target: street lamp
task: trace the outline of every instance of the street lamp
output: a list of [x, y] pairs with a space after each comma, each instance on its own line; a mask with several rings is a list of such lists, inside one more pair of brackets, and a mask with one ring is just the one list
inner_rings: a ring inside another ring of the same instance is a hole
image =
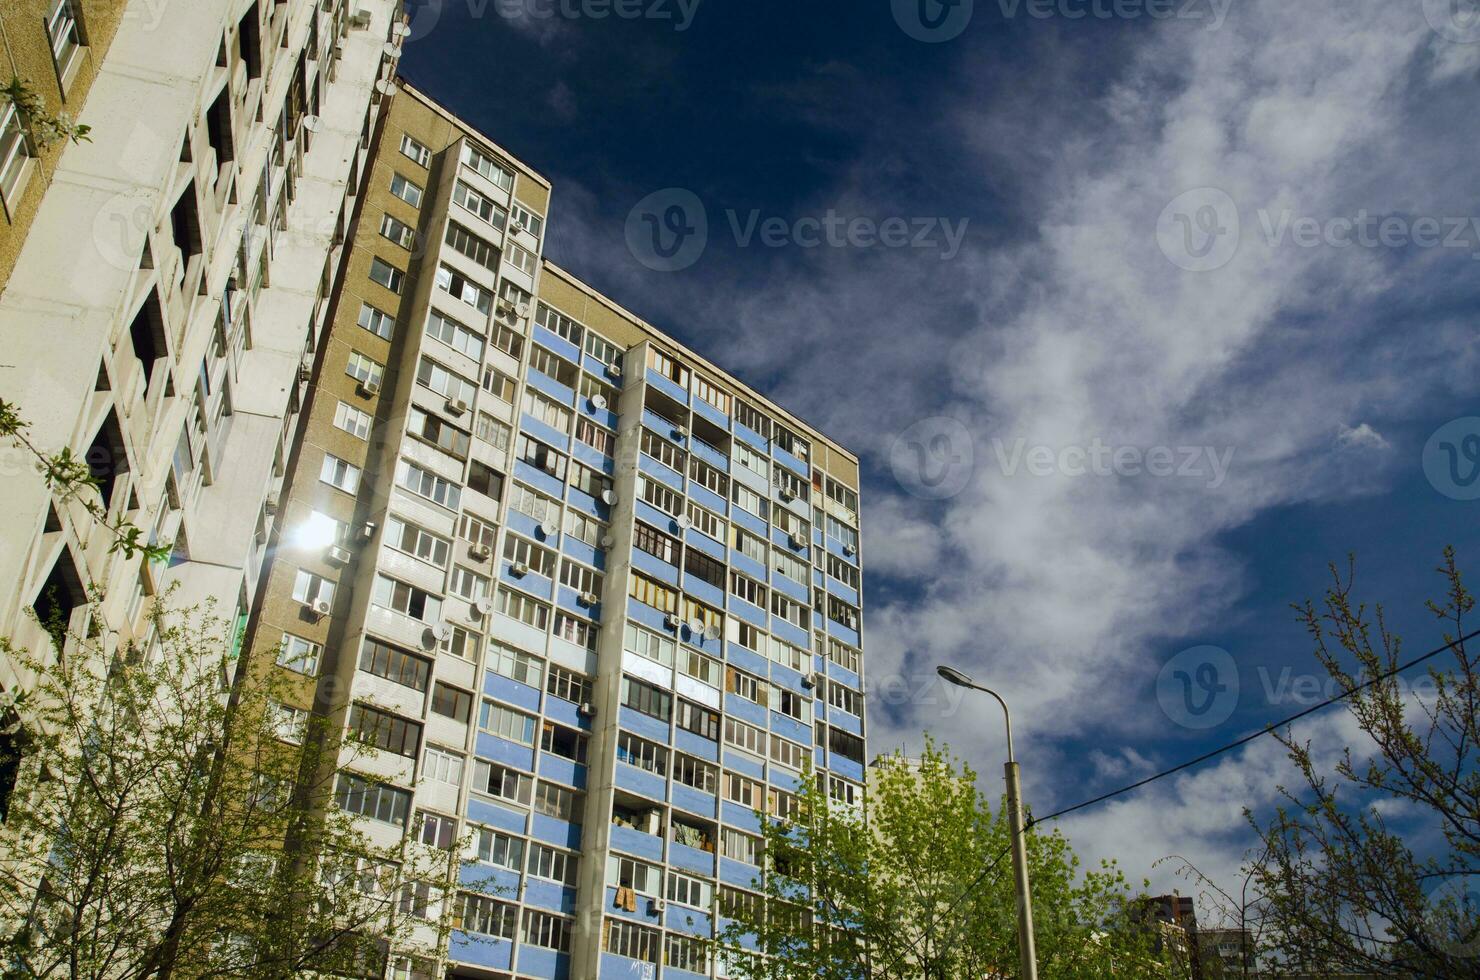
[[1022, 980], [1037, 980], [1036, 951], [1022, 812], [1018, 765], [1014, 759], [1010, 713], [1004, 700], [995, 691], [975, 683], [968, 675], [952, 667], [941, 665], [936, 670], [945, 681], [961, 687], [987, 693], [1002, 706], [1006, 723], [1007, 743], [1007, 760], [1005, 767], [1008, 812], [1015, 877], [1015, 890], [1018, 901], [1020, 970]]

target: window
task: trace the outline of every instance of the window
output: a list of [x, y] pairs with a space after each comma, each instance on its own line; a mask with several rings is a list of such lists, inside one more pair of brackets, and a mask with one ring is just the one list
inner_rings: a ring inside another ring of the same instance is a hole
[[583, 796], [573, 790], [540, 780], [535, 790], [534, 808], [536, 812], [558, 819], [573, 822], [580, 821], [580, 812]]
[[474, 433], [477, 437], [489, 443], [499, 450], [507, 450], [512, 434], [512, 427], [486, 412], [478, 411], [476, 419]]
[[[775, 526], [787, 534], [795, 538], [799, 538], [803, 545], [810, 539], [810, 526], [808, 522], [786, 508], [774, 507], [771, 512]], [[796, 546], [794, 541], [792, 546]]]
[[676, 517], [682, 513], [682, 498], [675, 491], [656, 481], [639, 476], [638, 480], [640, 497], [647, 503], [666, 513]]
[[425, 751], [422, 775], [429, 780], [455, 786], [461, 784], [464, 767], [464, 756], [456, 752], [429, 745]]
[[428, 315], [426, 333], [435, 339], [472, 359], [481, 361], [484, 349], [484, 339], [482, 335], [433, 308]]
[[504, 766], [474, 758], [474, 776], [472, 790], [516, 804], [527, 805], [530, 801], [533, 780], [530, 777]]
[[372, 595], [372, 602], [425, 622], [435, 622], [441, 619], [441, 599], [421, 589], [383, 575], [377, 575]]
[[535, 420], [564, 432], [569, 429], [572, 414], [569, 409], [532, 388], [526, 388], [522, 403], [523, 411]]
[[575, 431], [576, 439], [609, 457], [613, 454], [615, 446], [615, 435], [607, 429], [602, 428], [590, 419], [583, 416], [577, 420]]
[[450, 541], [398, 517], [388, 516], [386, 524], [386, 543], [390, 547], [441, 568], [446, 567], [451, 545]]
[[549, 606], [520, 593], [501, 587], [497, 594], [497, 608], [500, 613], [542, 631], [548, 628]]
[[383, 381], [384, 366], [358, 351], [352, 350], [347, 358], [345, 374], [359, 381], [362, 385], [379, 384]]
[[542, 547], [527, 539], [508, 534], [504, 539], [503, 559], [515, 564], [523, 564], [532, 572], [546, 578], [554, 578], [556, 557], [554, 552]]
[[467, 432], [455, 426], [438, 416], [429, 414], [423, 410], [412, 405], [409, 409], [407, 426], [408, 434], [432, 445], [454, 457], [460, 463], [467, 459], [470, 445], [470, 437]]
[[540, 688], [544, 667], [544, 661], [534, 655], [512, 647], [502, 642], [495, 640], [490, 643], [488, 667], [496, 673], [532, 687]]
[[606, 952], [634, 959], [655, 963], [659, 962], [660, 933], [655, 930], [642, 927], [630, 922], [608, 918], [603, 921], [603, 948]]
[[662, 873], [661, 868], [636, 859], [617, 854], [609, 854], [607, 865], [606, 884], [613, 886], [629, 887], [640, 894], [656, 897], [662, 897]]
[[403, 134], [400, 143], [401, 153], [424, 168], [428, 166], [430, 159], [430, 150], [407, 134]]
[[506, 191], [512, 189], [513, 177], [511, 172], [496, 161], [492, 154], [465, 142], [463, 147], [462, 163], [502, 189]]
[[12, 104], [6, 103], [0, 110], [0, 196], [12, 211], [18, 204], [18, 196], [28, 174], [32, 153], [17, 110]]
[[765, 634], [757, 628], [751, 625], [732, 618], [728, 624], [728, 637], [729, 641], [753, 651], [760, 652], [765, 639]]
[[415, 232], [414, 228], [406, 224], [388, 213], [383, 215], [380, 227], [380, 234], [397, 245], [408, 250], [412, 249], [415, 239]]
[[535, 270], [536, 260], [535, 255], [515, 242], [509, 241], [506, 245], [506, 257], [509, 263], [517, 269], [532, 276]]
[[505, 739], [530, 747], [534, 745], [536, 722], [535, 718], [494, 703], [489, 701], [483, 701], [481, 708], [479, 726], [481, 730]]
[[730, 573], [730, 590], [731, 594], [762, 609], [766, 608], [766, 600], [767, 592], [766, 588], [754, 580], [735, 572]]
[[321, 465], [320, 480], [343, 491], [352, 494], [357, 491], [361, 472], [360, 468], [326, 452]]
[[438, 681], [434, 684], [431, 708], [433, 712], [463, 723], [469, 722], [473, 695], [469, 692]]
[[596, 499], [603, 499], [612, 486], [611, 480], [595, 470], [580, 463], [572, 463], [570, 471], [570, 482], [573, 487]]
[[501, 401], [512, 404], [516, 388], [516, 383], [513, 378], [499, 371], [491, 365], [485, 365], [481, 382], [482, 388]]
[[436, 282], [439, 287], [453, 296], [487, 315], [492, 309], [492, 294], [444, 264], [438, 266]]
[[864, 757], [864, 743], [863, 739], [837, 728], [828, 725], [828, 747], [830, 752], [862, 765]]
[[762, 842], [759, 839], [732, 829], [724, 828], [721, 832], [721, 854], [725, 857], [758, 867]]
[[686, 549], [684, 557], [685, 572], [718, 589], [723, 589], [725, 578], [725, 564], [694, 548]]
[[630, 595], [639, 602], [665, 612], [676, 612], [678, 593], [646, 577], [634, 574], [631, 578]]
[[543, 224], [542, 218], [535, 214], [520, 203], [516, 201], [511, 203], [511, 212], [516, 222], [521, 225], [532, 235], [537, 239], [541, 237]]
[[341, 400], [337, 405], [334, 418], [334, 425], [360, 439], [367, 439], [371, 428], [372, 421], [370, 415]]
[[417, 377], [418, 383], [443, 396], [450, 400], [456, 400], [468, 404], [473, 400], [475, 389], [473, 382], [450, 370], [429, 357], [423, 355], [418, 366]]
[[465, 931], [497, 938], [510, 940], [514, 938], [518, 917], [517, 907], [480, 895], [463, 892], [455, 919], [455, 927]]
[[808, 567], [806, 563], [790, 553], [776, 548], [771, 554], [772, 560], [772, 566], [779, 574], [800, 585], [808, 586]]
[[542, 725], [541, 749], [546, 752], [580, 764], [586, 764], [587, 737], [578, 731], [546, 721]]
[[559, 665], [551, 664], [547, 673], [546, 691], [551, 695], [576, 704], [590, 702], [592, 692], [590, 679]]
[[696, 704], [680, 699], [677, 706], [677, 723], [679, 728], [712, 741], [719, 741], [720, 718], [719, 714]]
[[652, 684], [624, 675], [622, 679], [622, 704], [640, 713], [666, 722], [670, 719], [672, 712], [672, 695]]
[[357, 321], [359, 326], [386, 340], [391, 340], [394, 330], [394, 317], [367, 303], [363, 303]]
[[556, 915], [531, 909], [525, 909], [522, 936], [523, 942], [529, 945], [569, 953], [574, 929], [574, 921]]
[[621, 730], [618, 736], [616, 757], [618, 761], [662, 776], [666, 774], [667, 749], [659, 745]]
[[640, 439], [640, 447], [642, 452], [681, 474], [684, 470], [687, 455], [682, 449], [646, 428], [642, 428]]
[[769, 460], [764, 454], [758, 452], [739, 440], [735, 440], [732, 445], [731, 453], [733, 461], [737, 464], [763, 479], [768, 478]]
[[452, 248], [490, 271], [497, 271], [498, 251], [493, 245], [455, 222], [449, 222], [445, 236], [445, 242]]
[[634, 547], [658, 558], [668, 564], [673, 565], [677, 563], [678, 541], [640, 522], [635, 522], [634, 527]]
[[858, 510], [858, 496], [856, 492], [833, 478], [826, 477], [826, 496], [839, 504], [852, 516], [856, 515]]
[[830, 594], [827, 599], [828, 619], [840, 623], [853, 630], [858, 630], [859, 616], [858, 610], [853, 606]]
[[547, 520], [554, 520], [558, 515], [558, 502], [553, 499], [520, 484], [514, 483], [509, 502], [510, 509], [542, 523]]
[[722, 667], [720, 662], [691, 649], [685, 648], [679, 654], [678, 668], [685, 674], [717, 690], [721, 685]]
[[[540, 303], [536, 311], [535, 322], [540, 326], [559, 336], [578, 348], [582, 345], [583, 327], [571, 318], [551, 308], [544, 303]], [[516, 215], [523, 209], [516, 205], [515, 209]]]
[[580, 595], [585, 594], [599, 597], [602, 586], [602, 575], [593, 569], [576, 563], [569, 559], [565, 559], [561, 567], [560, 582]]
[[467, 480], [467, 487], [494, 500], [500, 499], [502, 495], [504, 476], [476, 459], [470, 462]]
[[832, 577], [855, 591], [859, 590], [860, 578], [857, 568], [835, 555], [829, 554], [827, 558], [827, 573]]
[[728, 666], [726, 670], [726, 691], [756, 704], [768, 705], [769, 693], [769, 681]]
[[846, 546], [851, 547], [856, 551], [858, 547], [858, 534], [857, 530], [841, 522], [831, 515], [827, 515], [827, 534]]
[[360, 670], [421, 692], [427, 689], [431, 668], [430, 661], [366, 636], [363, 642], [358, 666]]
[[397, 484], [406, 489], [451, 510], [456, 510], [460, 502], [461, 488], [456, 484], [432, 473], [405, 459], [400, 459], [397, 464], [396, 477]]
[[410, 792], [348, 773], [341, 773], [338, 778], [336, 794], [336, 803], [342, 810], [379, 821], [404, 827], [409, 813], [411, 797]]
[[[770, 420], [751, 405], [739, 399], [735, 399], [735, 417], [737, 422], [749, 429], [764, 439], [769, 440], [770, 436]], [[765, 475], [763, 470], [760, 475]]]
[[863, 799], [863, 788], [837, 776], [829, 774], [828, 779], [828, 795], [832, 800], [852, 806], [860, 804]]
[[750, 488], [738, 482], [733, 482], [731, 499], [738, 508], [764, 520], [768, 517], [768, 501]]
[[507, 214], [504, 209], [479, 193], [463, 181], [456, 180], [452, 196], [455, 203], [488, 224], [500, 230], [504, 230]]
[[564, 479], [566, 471], [566, 457], [549, 446], [526, 435], [519, 434], [516, 444], [516, 453], [518, 459], [558, 479]]
[[593, 547], [601, 547], [606, 525], [595, 518], [573, 509], [566, 512], [565, 529], [566, 533], [584, 543]]
[[[809, 458], [810, 448], [809, 443], [780, 424], [774, 424], [774, 438], [775, 447], [806, 463]], [[804, 483], [802, 493], [797, 494], [802, 499], [806, 499]]]
[[292, 744], [301, 744], [307, 729], [309, 712], [299, 707], [274, 701], [269, 701], [270, 723], [277, 738]]
[[460, 565], [455, 565], [449, 581], [449, 591], [472, 602], [485, 597], [489, 594], [490, 578]]
[[832, 706], [851, 715], [861, 717], [863, 712], [863, 699], [861, 693], [834, 681], [828, 681], [827, 686], [828, 703]]
[[332, 602], [335, 588], [335, 583], [307, 570], [300, 569], [296, 572], [294, 587], [292, 595], [295, 600], [304, 603], [309, 603], [319, 600], [327, 603]]
[[421, 725], [367, 705], [356, 703], [350, 708], [348, 723], [348, 732], [351, 737], [369, 746], [409, 758], [416, 758], [419, 747]]
[[722, 636], [723, 622], [722, 614], [717, 610], [689, 597], [684, 597], [683, 618], [690, 624], [697, 622], [701, 628], [708, 634], [712, 628], [714, 637]]
[[726, 743], [764, 759], [766, 755], [767, 743], [767, 733], [759, 728], [741, 722], [736, 719], [727, 717], [724, 721], [724, 731]]
[[277, 659], [277, 664], [293, 671], [310, 676], [316, 675], [323, 647], [316, 643], [285, 632]]
[[771, 735], [771, 758], [778, 764], [797, 770], [804, 770], [809, 767], [810, 752], [802, 745]]
[[654, 371], [683, 388], [688, 388], [689, 369], [681, 364], [673, 357], [661, 351], [654, 346], [649, 346], [648, 366]]
[[391, 192], [399, 198], [414, 207], [419, 207], [421, 202], [423, 192], [421, 187], [397, 172], [393, 174], [390, 186]]
[[724, 778], [725, 792], [724, 796], [726, 800], [737, 803], [751, 810], [762, 809], [764, 788], [762, 784], [746, 778], [732, 772], [727, 772]]
[[707, 976], [709, 972], [709, 957], [705, 940], [670, 933], [665, 936], [664, 945], [664, 965]]
[[715, 794], [717, 789], [718, 771], [716, 767], [706, 762], [692, 757], [675, 754], [673, 761], [674, 780], [704, 793]]
[[521, 357], [523, 346], [523, 337], [517, 332], [506, 325], [494, 322], [492, 332], [492, 343], [494, 347], [505, 352], [517, 360]]
[[615, 365], [620, 361], [621, 349], [614, 344], [587, 330], [585, 341], [585, 352], [590, 356], [607, 365]]
[[474, 833], [474, 848], [479, 860], [497, 866], [516, 871], [522, 870], [524, 865], [525, 843], [522, 839], [485, 827], [478, 827]]
[[695, 394], [704, 401], [722, 413], [728, 415], [730, 410], [730, 396], [712, 383], [702, 375], [695, 375]]
[[579, 867], [579, 856], [536, 842], [532, 842], [529, 851], [529, 858], [527, 870], [530, 875], [575, 886]]
[[401, 270], [391, 265], [378, 257], [373, 257], [369, 275], [370, 279], [398, 295], [401, 291], [404, 283], [405, 273]]
[[721, 915], [731, 918], [743, 918], [749, 921], [754, 921], [758, 918], [762, 899], [759, 895], [741, 891], [726, 885], [721, 885], [719, 891], [719, 910]]
[[713, 513], [697, 505], [693, 500], [687, 502], [687, 513], [695, 529], [716, 541], [724, 541], [727, 524], [723, 520]]
[[797, 499], [805, 502], [809, 500], [810, 486], [807, 481], [779, 463], [774, 463], [773, 467], [772, 484], [778, 491], [783, 499]]
[[774, 590], [771, 594], [771, 608], [773, 615], [803, 629], [808, 629], [810, 622], [810, 611], [807, 606], [790, 600]]
[[675, 645], [673, 639], [639, 628], [628, 621], [625, 627], [624, 640], [624, 649], [650, 660], [671, 667], [674, 661]]
[[795, 646], [777, 638], [773, 637], [771, 641], [769, 656], [776, 662], [799, 672], [807, 672], [811, 670], [810, 655], [806, 650]]
[[861, 667], [861, 655], [859, 651], [847, 646], [829, 637], [827, 653], [829, 660], [857, 674]]
[[476, 660], [482, 640], [482, 636], [461, 626], [453, 625], [447, 638], [441, 642], [439, 649], [443, 652], [467, 660]]
[[694, 483], [723, 498], [728, 495], [728, 477], [721, 471], [703, 462], [696, 456], [691, 456], [689, 462], [689, 474]]
[[615, 389], [587, 374], [582, 373], [580, 381], [580, 392], [583, 398], [590, 400], [599, 396], [604, 400], [606, 405], [610, 410], [614, 411], [617, 404], [617, 393]]
[[70, 68], [82, 46], [79, 26], [73, 0], [54, 0], [47, 16], [46, 26], [52, 49], [58, 76], [65, 85]]

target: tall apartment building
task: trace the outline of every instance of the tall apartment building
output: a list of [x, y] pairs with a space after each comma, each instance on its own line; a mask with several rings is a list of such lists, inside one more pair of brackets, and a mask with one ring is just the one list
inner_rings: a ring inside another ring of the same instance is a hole
[[[12, 59], [34, 84], [49, 71], [61, 82], [68, 111], [91, 128], [91, 141], [33, 154], [33, 136], [8, 109], [3, 116], [5, 247], [15, 266], [0, 298], [0, 398], [17, 405], [32, 443], [47, 453], [68, 448], [89, 463], [111, 521], [128, 520], [175, 549], [169, 562], [146, 563], [109, 552], [114, 539], [78, 502], [49, 492], [26, 452], [5, 446], [0, 481], [5, 517], [0, 532], [0, 634], [27, 653], [50, 657], [53, 639], [33, 614], [112, 644], [147, 641], [143, 599], [177, 582], [181, 606], [212, 597], [243, 626], [264, 556], [271, 506], [299, 421], [307, 362], [316, 347], [369, 141], [398, 51], [400, 0], [192, 0], [188, 3], [27, 1], [6, 5], [3, 24]], [[22, 52], [19, 26], [33, 14], [49, 33], [40, 59]], [[24, 692], [34, 680], [15, 660], [0, 656], [0, 688]], [[105, 53], [87, 48], [99, 34], [112, 36]], [[15, 773], [4, 773], [0, 801]]]
[[414, 832], [442, 847], [467, 837], [479, 871], [450, 896], [456, 921], [443, 964], [392, 958], [391, 975], [497, 978], [725, 976], [700, 943], [761, 871], [756, 810], [787, 814], [801, 780], [816, 779], [841, 803], [861, 805], [864, 767], [857, 459], [788, 412], [542, 258], [549, 182], [404, 82], [380, 120], [354, 242], [318, 361], [261, 606], [250, 627], [251, 653], [303, 676], [301, 700], [287, 714], [317, 710], [378, 747], [343, 774], [335, 797], [382, 844]]

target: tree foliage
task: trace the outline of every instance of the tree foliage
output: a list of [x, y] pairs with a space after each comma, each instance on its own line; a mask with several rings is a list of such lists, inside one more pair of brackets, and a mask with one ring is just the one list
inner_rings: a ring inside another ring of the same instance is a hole
[[[721, 900], [721, 931], [717, 953], [733, 961], [731, 975], [761, 980], [819, 977], [829, 980], [873, 980], [1005, 976], [1017, 974], [1017, 907], [1013, 892], [1007, 819], [1003, 809], [994, 810], [976, 787], [976, 774], [944, 748], [928, 741], [922, 758], [915, 762], [897, 758], [871, 767], [866, 821], [857, 809], [832, 801], [813, 783], [801, 787], [794, 821], [762, 820], [767, 873], [753, 886], [765, 897], [760, 901]], [[1058, 832], [1029, 831], [1027, 839], [1041, 977], [1050, 978], [1171, 976], [1151, 950], [1152, 936], [1133, 925], [1131, 890], [1113, 862], [1092, 870], [1082, 869], [1067, 840]], [[758, 951], [765, 956], [734, 954], [735, 949]]]

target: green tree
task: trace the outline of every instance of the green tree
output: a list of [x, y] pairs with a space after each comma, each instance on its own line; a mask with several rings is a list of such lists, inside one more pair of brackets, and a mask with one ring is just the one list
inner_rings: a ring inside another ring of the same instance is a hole
[[21, 728], [22, 762], [0, 841], [0, 921], [6, 930], [0, 970], [8, 977], [70, 978], [287, 977], [328, 972], [381, 976], [388, 950], [435, 957], [446, 941], [454, 910], [449, 891], [461, 866], [459, 842], [446, 850], [389, 834], [390, 843], [375, 843], [332, 803], [345, 767], [378, 750], [357, 742], [344, 747], [315, 720], [283, 709], [290, 696], [266, 671], [250, 683], [231, 685], [236, 669], [229, 625], [206, 610], [170, 612], [161, 603], [151, 610], [152, 639], [146, 646], [109, 650], [107, 636], [71, 636], [45, 664], [7, 647], [5, 652], [39, 674], [38, 686], [11, 706], [7, 719]]
[[[766, 872], [752, 885], [764, 896], [759, 900], [721, 891], [721, 928], [716, 953], [732, 963], [730, 975], [761, 980], [820, 977], [829, 980], [874, 980], [1008, 976], [1016, 973], [1016, 905], [1010, 871], [1009, 834], [1005, 811], [993, 809], [976, 786], [976, 773], [929, 739], [918, 762], [896, 757], [871, 768], [865, 821], [861, 810], [832, 800], [811, 782], [801, 789], [790, 821], [762, 819]], [[1048, 978], [1171, 976], [1151, 950], [1152, 936], [1133, 925], [1132, 895], [1125, 878], [1112, 862], [1093, 870], [1084, 870], [1060, 832], [1030, 831], [1027, 840], [1041, 976]], [[736, 949], [756, 950], [765, 956], [747, 956]]]
[[1394, 673], [1404, 659], [1401, 640], [1388, 630], [1381, 605], [1371, 611], [1353, 598], [1354, 568], [1331, 570], [1333, 582], [1319, 605], [1311, 601], [1296, 608], [1315, 644], [1315, 654], [1365, 738], [1357, 752], [1348, 747], [1333, 767], [1326, 767], [1310, 744], [1277, 732], [1299, 773], [1301, 786], [1283, 791], [1284, 803], [1266, 824], [1249, 816], [1267, 853], [1250, 868], [1262, 900], [1258, 912], [1274, 965], [1318, 972], [1403, 977], [1474, 978], [1480, 968], [1480, 908], [1469, 898], [1480, 877], [1480, 672], [1463, 641], [1475, 604], [1449, 547], [1438, 570], [1445, 584], [1444, 600], [1427, 604], [1451, 650], [1431, 662], [1421, 685]]

